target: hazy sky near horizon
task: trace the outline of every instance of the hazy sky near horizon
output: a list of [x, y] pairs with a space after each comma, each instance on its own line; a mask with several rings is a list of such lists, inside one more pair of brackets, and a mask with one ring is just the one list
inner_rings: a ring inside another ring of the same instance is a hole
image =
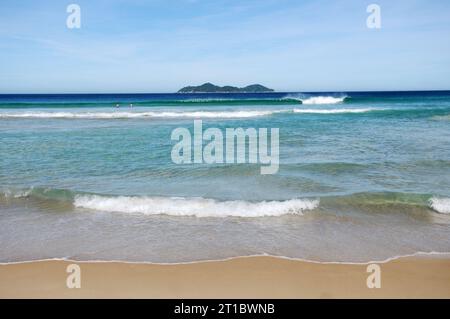
[[[99, 0], [43, 1], [19, 0], [0, 2], [0, 93], [50, 93], [173, 92], [186, 85], [197, 85], [208, 81], [220, 85], [245, 85], [259, 83], [280, 91], [330, 91], [450, 89], [450, 0], [372, 0], [368, 1], [356, 0], [243, 0], [239, 1], [223, 0]], [[370, 29], [366, 27], [367, 7], [372, 2], [381, 6], [382, 29]], [[81, 29], [70, 29], [66, 27], [67, 7], [71, 2], [81, 6]]]

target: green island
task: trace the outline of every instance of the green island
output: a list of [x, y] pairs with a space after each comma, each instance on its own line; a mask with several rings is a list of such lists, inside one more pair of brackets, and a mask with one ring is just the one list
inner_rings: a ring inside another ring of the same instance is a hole
[[208, 82], [198, 86], [188, 86], [184, 87], [177, 92], [180, 93], [257, 93], [270, 92], [274, 92], [274, 90], [266, 87], [262, 85], [258, 84], [249, 85], [241, 88], [233, 86], [218, 86]]

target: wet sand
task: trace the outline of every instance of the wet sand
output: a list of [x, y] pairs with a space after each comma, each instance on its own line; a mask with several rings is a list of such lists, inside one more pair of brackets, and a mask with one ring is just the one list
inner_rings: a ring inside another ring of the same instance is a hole
[[[366, 282], [368, 276], [367, 265], [347, 264], [324, 264], [270, 257], [243, 257], [229, 260], [168, 265], [110, 262], [43, 261], [0, 265], [0, 298], [7, 298], [450, 298], [450, 257], [406, 257], [379, 264], [381, 268], [381, 288], [368, 289]], [[67, 288], [66, 281], [69, 275], [66, 271], [67, 266], [74, 263], [79, 264], [81, 271], [81, 288]]]

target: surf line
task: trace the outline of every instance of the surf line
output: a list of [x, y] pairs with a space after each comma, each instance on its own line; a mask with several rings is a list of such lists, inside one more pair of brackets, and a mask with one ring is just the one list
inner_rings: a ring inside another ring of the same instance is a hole
[[224, 163], [231, 164], [240, 164], [245, 163], [254, 164], [261, 163], [260, 174], [277, 174], [279, 167], [279, 128], [270, 128], [270, 138], [268, 128], [225, 128], [225, 135], [220, 128], [211, 127], [203, 131], [203, 125], [202, 120], [194, 120], [193, 129], [193, 135], [188, 128], [179, 127], [173, 130], [171, 134], [171, 141], [178, 141], [173, 147], [171, 153], [172, 162], [176, 164], [220, 164]]

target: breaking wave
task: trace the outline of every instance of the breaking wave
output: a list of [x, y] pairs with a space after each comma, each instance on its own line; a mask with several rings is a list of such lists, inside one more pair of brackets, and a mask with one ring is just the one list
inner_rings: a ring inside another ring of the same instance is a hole
[[154, 112], [156, 111], [148, 112], [38, 112], [16, 113], [0, 113], [0, 118], [41, 118], [64, 119], [106, 119], [149, 118], [243, 118], [265, 116], [275, 113], [277, 111], [269, 110], [250, 110], [242, 111], [236, 110], [238, 111], [196, 111], [188, 112], [190, 111], [182, 112], [184, 111], [176, 112]]
[[450, 198], [427, 194], [393, 193], [386, 192], [378, 193], [357, 193], [340, 196], [326, 196], [314, 198], [296, 198], [285, 200], [250, 201], [246, 200], [221, 200], [198, 197], [176, 197], [125, 195], [112, 195], [80, 192], [63, 189], [34, 187], [27, 189], [6, 189], [0, 190], [0, 202], [5, 201], [25, 200], [30, 204], [37, 200], [40, 207], [50, 207], [64, 204], [66, 208], [78, 208], [96, 211], [112, 212], [130, 214], [161, 215], [207, 217], [261, 217], [290, 215], [303, 215], [304, 212], [318, 208], [334, 209], [347, 211], [347, 209], [370, 212], [379, 211], [381, 206], [384, 210], [399, 213], [421, 212], [425, 214], [432, 212], [443, 214], [450, 214]]
[[321, 114], [330, 114], [349, 113], [364, 113], [374, 111], [380, 111], [384, 109], [368, 108], [340, 108], [338, 109], [294, 109], [293, 112], [296, 113], [300, 113]]
[[450, 198], [444, 198], [432, 197], [429, 201], [430, 207], [436, 211], [437, 212], [444, 214], [450, 214]]
[[345, 98], [347, 97], [342, 97], [322, 96], [318, 96], [316, 97], [312, 97], [304, 99], [301, 100], [302, 104], [309, 105], [332, 104], [336, 104], [344, 102]]
[[230, 216], [241, 217], [255, 217], [278, 216], [289, 214], [293, 214], [302, 215], [304, 210], [312, 210], [319, 205], [319, 200], [301, 199], [295, 199], [284, 201], [274, 201], [252, 202], [239, 200], [231, 201], [218, 201], [213, 199], [195, 198], [173, 198], [157, 197], [135, 196], [115, 196], [117, 197], [94, 195], [79, 195], [75, 197], [74, 204], [75, 207], [90, 209], [101, 211], [128, 213], [140, 213], [148, 215], [162, 215], [208, 217], [226, 217]]
[[315, 105], [338, 104], [347, 101], [345, 100], [350, 98], [346, 95], [338, 96], [327, 95], [321, 96], [314, 96], [302, 94], [290, 94], [282, 98], [282, 100], [291, 101], [297, 101], [305, 105]]
[[[371, 108], [319, 108], [269, 109], [238, 110], [208, 111], [173, 111], [123, 112], [84, 112], [80, 111], [68, 112], [50, 112], [46, 111], [18, 113], [20, 112], [10, 112], [0, 113], [0, 119], [95, 119], [99, 120], [116, 119], [181, 119], [185, 118], [202, 119], [222, 119], [263, 117], [278, 114], [287, 114], [291, 113], [306, 114], [334, 114], [380, 112], [384, 111], [390, 114], [409, 112], [415, 111], [407, 108], [402, 109], [382, 108]], [[428, 110], [421, 110], [419, 108], [416, 112], [425, 112]]]

